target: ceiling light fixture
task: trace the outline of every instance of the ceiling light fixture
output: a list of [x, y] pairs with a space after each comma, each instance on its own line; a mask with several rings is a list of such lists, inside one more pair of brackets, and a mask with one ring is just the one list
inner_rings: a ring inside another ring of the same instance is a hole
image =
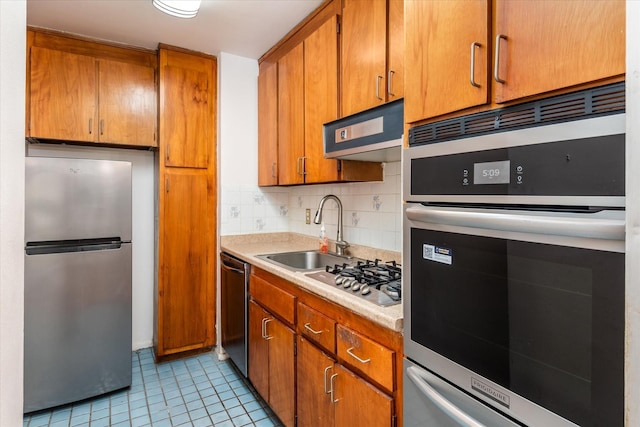
[[182, 18], [194, 18], [198, 12], [202, 0], [151, 0], [154, 6], [161, 11], [170, 15]]

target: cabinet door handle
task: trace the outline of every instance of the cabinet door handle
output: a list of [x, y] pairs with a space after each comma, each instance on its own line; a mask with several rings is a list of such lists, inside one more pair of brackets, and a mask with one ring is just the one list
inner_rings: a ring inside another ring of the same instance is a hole
[[272, 164], [272, 178], [276, 178], [276, 175], [275, 171], [276, 167], [276, 163], [274, 161]]
[[315, 335], [318, 335], [322, 333], [324, 331], [317, 331], [311, 328], [310, 323], [305, 323], [304, 325], [305, 329], [306, 329]]
[[104, 135], [104, 119], [101, 119], [99, 125], [99, 127], [100, 135]]
[[392, 78], [396, 71], [390, 70], [388, 72], [387, 89], [387, 91], [388, 95], [393, 96], [395, 96], [392, 89]]
[[495, 54], [494, 71], [494, 78], [496, 82], [504, 84], [506, 81], [500, 78], [499, 75], [499, 64], [500, 44], [500, 40], [502, 39], [507, 40], [507, 36], [506, 36], [502, 34], [498, 34], [496, 37], [495, 42], [496, 50]]
[[362, 359], [353, 353], [353, 351], [354, 347], [350, 347], [352, 348], [346, 349], [347, 353], [358, 361], [363, 364], [369, 363], [371, 361], [370, 357], [369, 359]]
[[334, 379], [339, 375], [337, 374], [333, 374], [330, 378], [330, 388], [329, 393], [330, 391], [330, 396], [332, 403], [336, 403], [341, 399], [335, 399], [334, 396], [334, 390], [335, 392], [334, 383]]
[[376, 98], [380, 100], [384, 100], [383, 99], [380, 95], [380, 82], [383, 78], [383, 76], [377, 75], [376, 78]]
[[325, 394], [328, 394], [332, 392], [330, 391], [332, 390], [328, 389], [328, 383], [327, 374], [330, 369], [332, 369], [332, 366], [329, 366], [324, 369], [324, 390]]
[[270, 340], [274, 338], [270, 336], [269, 337], [267, 330], [267, 324], [273, 320], [274, 319], [264, 318], [263, 321], [263, 338], [266, 340]]
[[475, 48], [477, 47], [481, 47], [481, 44], [477, 42], [472, 42], [471, 44], [470, 65], [470, 81], [471, 85], [475, 87], [480, 88], [480, 85], [476, 82], [475, 81]]
[[88, 124], [88, 131], [91, 136], [92, 133], [92, 125], [93, 121], [92, 118], [90, 118]]

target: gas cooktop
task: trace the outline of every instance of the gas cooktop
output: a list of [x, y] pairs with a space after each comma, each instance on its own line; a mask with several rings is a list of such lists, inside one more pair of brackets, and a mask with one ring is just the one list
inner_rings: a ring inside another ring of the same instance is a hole
[[345, 263], [341, 265], [326, 266], [325, 271], [309, 273], [306, 276], [330, 285], [380, 306], [392, 306], [401, 302], [401, 266], [394, 261], [385, 263], [377, 259], [373, 261], [366, 261], [358, 260], [357, 262]]

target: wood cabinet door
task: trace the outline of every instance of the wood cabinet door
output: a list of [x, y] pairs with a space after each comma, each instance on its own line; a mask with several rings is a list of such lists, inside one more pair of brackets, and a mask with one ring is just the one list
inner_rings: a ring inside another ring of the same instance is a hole
[[489, 0], [444, 0], [436, 1], [406, 0], [405, 5], [406, 44], [405, 57], [406, 63], [411, 65], [405, 71], [406, 86], [412, 89], [405, 94], [405, 103], [404, 108], [405, 122], [409, 123], [488, 103], [488, 66], [487, 62], [489, 55]]
[[625, 72], [625, 4], [624, 0], [596, 1], [586, 0], [533, 2], [526, 0], [496, 0], [494, 37], [505, 36], [493, 47], [499, 54], [498, 78], [504, 82], [495, 84], [495, 101], [499, 103], [615, 76], [622, 76]]
[[180, 170], [173, 172], [169, 170], [163, 176], [163, 207], [161, 233], [160, 275], [158, 286], [159, 305], [158, 316], [158, 354], [163, 355], [211, 346], [215, 343], [213, 328], [215, 321], [214, 311], [215, 303], [212, 268], [210, 264], [214, 261], [209, 257], [215, 232], [209, 220], [215, 215], [215, 206], [210, 203], [212, 199], [209, 193], [213, 188], [206, 175], [197, 171], [193, 173]]
[[342, 30], [341, 83], [342, 115], [347, 116], [375, 106], [385, 102], [386, 76], [387, 18], [387, 0], [343, 0]]
[[155, 72], [153, 68], [122, 62], [98, 60], [99, 76], [99, 119], [98, 128], [100, 141], [130, 145], [151, 146], [157, 146], [156, 133], [157, 111], [156, 105]]
[[338, 115], [338, 48], [337, 17], [333, 16], [328, 20], [312, 34], [304, 40], [304, 129], [305, 183], [315, 183], [336, 181], [338, 177], [338, 170], [337, 159], [324, 159], [324, 147], [323, 124], [337, 119]]
[[267, 319], [271, 317], [258, 305], [253, 301], [249, 301], [249, 308], [248, 331], [248, 377], [255, 388], [265, 401], [268, 401], [269, 395], [269, 345], [267, 340], [263, 336], [263, 322]]
[[319, 426], [330, 427], [334, 425], [334, 406], [331, 400], [330, 389], [330, 378], [333, 373], [334, 361], [303, 337], [298, 336], [297, 357], [297, 401], [298, 427], [315, 427]]
[[263, 186], [278, 185], [278, 84], [277, 63], [264, 61], [260, 64], [258, 80], [258, 185]]
[[269, 349], [268, 363], [269, 365], [269, 398], [268, 402], [270, 406], [282, 422], [288, 427], [293, 427], [295, 422], [295, 342], [295, 333], [281, 322], [275, 318], [265, 323], [265, 332], [268, 337]]
[[78, 141], [96, 141], [98, 128], [97, 118], [96, 61], [92, 57], [43, 48], [33, 46], [30, 53], [30, 96], [29, 133], [31, 137]]
[[303, 43], [299, 43], [296, 47], [291, 50], [278, 61], [278, 180], [280, 185], [297, 184], [304, 183], [304, 54]]
[[405, 43], [404, 20], [404, 8], [405, 0], [388, 0], [388, 54], [386, 90], [388, 102], [404, 97], [404, 53]]
[[337, 363], [334, 367], [337, 376], [334, 381], [335, 413], [335, 426], [342, 426], [392, 427], [393, 423], [393, 399]]
[[213, 145], [214, 119], [211, 103], [215, 103], [215, 99], [209, 99], [209, 85], [214, 83], [209, 81], [209, 73], [167, 65], [162, 71], [163, 75], [160, 91], [161, 114], [164, 134], [163, 138], [165, 161], [165, 166], [169, 167], [208, 168], [210, 151]]

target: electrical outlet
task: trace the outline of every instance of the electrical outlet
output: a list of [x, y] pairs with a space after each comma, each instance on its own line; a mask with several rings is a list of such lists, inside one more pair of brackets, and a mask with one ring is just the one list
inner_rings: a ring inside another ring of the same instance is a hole
[[306, 224], [310, 224], [310, 209], [306, 209], [305, 214], [305, 220]]

